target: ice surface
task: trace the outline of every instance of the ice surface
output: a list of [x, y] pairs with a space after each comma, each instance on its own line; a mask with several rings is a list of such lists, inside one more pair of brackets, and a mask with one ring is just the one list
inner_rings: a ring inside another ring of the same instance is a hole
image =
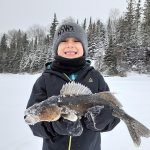
[[[4, 74], [0, 74], [0, 99], [1, 103], [0, 116], [1, 123], [0, 124], [0, 150], [42, 150], [42, 139], [34, 136], [33, 135], [28, 126], [24, 121], [24, 111], [26, 107], [30, 94], [33, 85], [35, 81], [40, 74], [32, 75], [18, 75]], [[150, 128], [150, 108], [149, 110], [150, 104], [150, 98], [149, 94], [150, 88], [150, 76], [146, 75], [129, 74], [129, 77], [104, 77], [109, 86], [112, 92], [118, 93], [115, 95], [122, 104], [127, 112], [132, 116], [141, 122], [145, 125]], [[102, 150], [111, 150], [109, 149], [118, 150], [149, 150], [150, 146], [150, 139], [142, 138], [142, 142], [141, 147], [137, 148], [134, 145], [131, 139], [125, 124], [122, 121], [112, 132], [102, 133]]]

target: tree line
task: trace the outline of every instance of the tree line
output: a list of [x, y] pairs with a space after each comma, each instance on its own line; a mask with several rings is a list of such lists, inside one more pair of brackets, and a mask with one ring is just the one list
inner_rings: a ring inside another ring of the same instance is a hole
[[[94, 61], [95, 68], [100, 71], [110, 75], [118, 75], [125, 76], [127, 71], [136, 71], [140, 73], [150, 73], [150, 0], [145, 0], [144, 6], [141, 6], [141, 0], [128, 0], [126, 10], [123, 14], [119, 15], [117, 9], [112, 10], [107, 23], [105, 24], [99, 20], [94, 21], [91, 16], [88, 22], [86, 18], [80, 22], [77, 19], [77, 23], [83, 27], [87, 33], [88, 37], [88, 45], [89, 51], [88, 58]], [[0, 41], [0, 73], [25, 73], [23, 72], [34, 73], [41, 72], [44, 68], [44, 64], [52, 60], [53, 58], [53, 53], [52, 46], [54, 34], [57, 26], [59, 22], [55, 13], [53, 17], [53, 21], [51, 23], [48, 31], [38, 25], [33, 26], [29, 30], [25, 32], [21, 30], [11, 30], [3, 34]]]

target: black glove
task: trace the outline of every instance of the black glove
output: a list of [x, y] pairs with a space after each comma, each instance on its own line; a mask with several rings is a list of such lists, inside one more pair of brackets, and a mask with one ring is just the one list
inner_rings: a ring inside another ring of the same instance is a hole
[[[116, 121], [118, 122], [114, 123], [114, 118], [116, 117], [112, 116], [112, 109], [108, 106], [104, 105], [106, 106], [95, 106], [91, 108], [90, 107], [84, 117], [84, 121], [87, 128], [92, 130], [95, 131], [99, 131], [110, 130], [120, 121]], [[118, 120], [120, 119], [116, 119]]]
[[74, 122], [67, 120], [63, 118], [61, 118], [57, 121], [52, 122], [52, 125], [55, 131], [56, 132], [60, 135], [64, 135], [75, 136], [80, 136], [82, 134], [83, 128], [81, 123], [80, 120], [78, 120]]

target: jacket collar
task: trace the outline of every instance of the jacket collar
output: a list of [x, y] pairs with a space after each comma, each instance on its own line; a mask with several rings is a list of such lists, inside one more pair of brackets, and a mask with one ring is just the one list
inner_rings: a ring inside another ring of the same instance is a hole
[[[42, 73], [48, 73], [53, 74], [67, 81], [67, 82], [70, 81], [66, 76], [66, 75], [63, 74], [59, 72], [51, 70], [51, 66], [50, 68], [52, 62], [49, 62], [45, 64], [45, 71]], [[78, 82], [81, 78], [82, 80], [82, 76], [83, 78], [90, 70], [94, 69], [91, 65], [90, 67], [91, 62], [88, 60], [86, 64], [83, 69], [81, 69], [78, 73], [78, 75], [76, 79]]]

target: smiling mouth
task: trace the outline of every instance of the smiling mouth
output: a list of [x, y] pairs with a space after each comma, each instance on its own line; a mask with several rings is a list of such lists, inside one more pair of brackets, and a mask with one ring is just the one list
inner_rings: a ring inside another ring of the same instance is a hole
[[71, 54], [72, 55], [77, 54], [77, 52], [71, 51], [67, 51], [69, 52], [65, 52], [65, 54]]

